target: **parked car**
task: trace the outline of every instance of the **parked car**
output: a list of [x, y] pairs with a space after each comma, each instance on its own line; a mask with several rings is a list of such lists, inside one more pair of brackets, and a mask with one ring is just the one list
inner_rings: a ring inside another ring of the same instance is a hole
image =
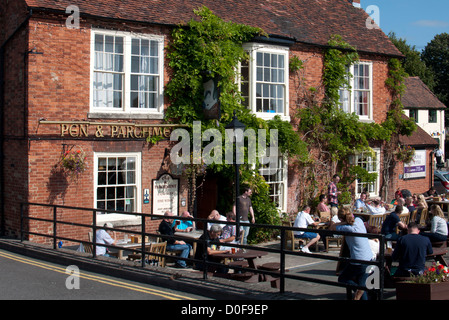
[[434, 176], [434, 186], [438, 194], [447, 193], [449, 192], [449, 172], [445, 171], [435, 171]]

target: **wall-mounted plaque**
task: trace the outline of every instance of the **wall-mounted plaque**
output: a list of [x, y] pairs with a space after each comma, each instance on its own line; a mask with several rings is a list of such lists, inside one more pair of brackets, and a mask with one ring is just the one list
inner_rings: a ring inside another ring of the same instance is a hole
[[162, 175], [157, 179], [152, 179], [152, 214], [157, 215], [164, 215], [166, 211], [171, 211], [174, 215], [178, 215], [178, 209], [179, 187], [179, 179], [174, 178], [169, 174], [167, 173]]

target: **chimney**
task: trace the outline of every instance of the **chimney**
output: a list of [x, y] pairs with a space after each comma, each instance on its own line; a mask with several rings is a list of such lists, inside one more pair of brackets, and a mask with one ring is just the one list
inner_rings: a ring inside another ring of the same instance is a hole
[[360, 0], [348, 0], [354, 7], [361, 8], [361, 5]]

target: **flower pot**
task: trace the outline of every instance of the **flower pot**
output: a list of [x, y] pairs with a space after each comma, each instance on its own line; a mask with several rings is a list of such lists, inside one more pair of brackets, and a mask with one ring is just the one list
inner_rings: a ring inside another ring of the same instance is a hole
[[396, 299], [399, 300], [449, 300], [449, 282], [432, 283], [426, 284], [406, 282], [397, 282], [396, 285]]

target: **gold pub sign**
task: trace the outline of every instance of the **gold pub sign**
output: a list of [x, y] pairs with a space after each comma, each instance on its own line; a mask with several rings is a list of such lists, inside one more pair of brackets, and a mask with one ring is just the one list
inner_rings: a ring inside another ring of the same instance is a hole
[[154, 136], [160, 136], [164, 138], [169, 138], [173, 127], [187, 127], [186, 125], [174, 124], [147, 124], [125, 123], [96, 122], [82, 121], [53, 121], [41, 120], [39, 124], [58, 124], [60, 128], [59, 133], [61, 137], [84, 138], [92, 137], [101, 138], [107, 137], [121, 139], [139, 139]]

